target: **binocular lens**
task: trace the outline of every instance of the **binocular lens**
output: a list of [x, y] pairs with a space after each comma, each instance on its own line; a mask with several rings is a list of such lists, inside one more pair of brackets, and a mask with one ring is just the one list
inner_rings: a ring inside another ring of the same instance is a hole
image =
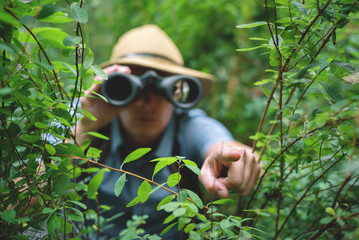
[[101, 86], [101, 93], [108, 101], [108, 103], [114, 106], [123, 106], [131, 102], [136, 96], [139, 90], [143, 88], [141, 81], [136, 77], [132, 75], [128, 74], [118, 73], [113, 73], [108, 76], [108, 80], [103, 82]]
[[187, 79], [181, 79], [176, 82], [173, 87], [173, 97], [172, 97], [175, 102], [182, 103], [189, 103], [194, 101], [198, 98], [199, 94], [199, 89], [197, 85], [194, 82]]
[[116, 76], [115, 76], [106, 84], [105, 88], [105, 92], [107, 93], [108, 98], [114, 100], [119, 101], [123, 101], [129, 98], [131, 92], [133, 91], [131, 83], [126, 79], [122, 79], [122, 77]]
[[101, 86], [101, 93], [108, 101], [108, 103], [114, 106], [123, 106], [131, 102], [141, 90], [150, 85], [157, 93], [164, 97], [174, 105], [180, 108], [187, 109], [196, 105], [200, 100], [202, 93], [202, 87], [198, 79], [185, 75], [175, 75], [167, 77], [160, 77], [155, 71], [151, 70], [141, 76], [137, 76], [129, 74], [117, 73], [110, 74], [107, 81], [104, 81]]

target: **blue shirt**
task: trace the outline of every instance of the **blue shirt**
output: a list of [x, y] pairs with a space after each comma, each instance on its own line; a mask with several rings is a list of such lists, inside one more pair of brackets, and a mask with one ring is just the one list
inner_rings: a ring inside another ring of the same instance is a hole
[[[173, 155], [173, 150], [174, 144], [178, 144], [179, 151], [180, 155], [196, 162], [199, 167], [201, 167], [204, 155], [211, 146], [217, 143], [234, 140], [231, 134], [220, 122], [208, 117], [202, 110], [196, 109], [182, 114], [177, 118], [175, 113], [162, 136], [158, 146], [141, 159], [124, 165], [122, 169], [134, 173], [151, 180], [155, 164], [149, 161], [159, 157], [169, 157]], [[126, 226], [126, 221], [132, 218], [132, 215], [148, 215], [147, 224], [143, 227], [147, 233], [160, 235], [161, 231], [166, 227], [163, 223], [164, 219], [168, 216], [167, 212], [155, 210], [158, 204], [164, 197], [173, 194], [163, 189], [156, 191], [145, 203], [141, 203], [126, 209], [126, 205], [137, 196], [138, 187], [143, 181], [143, 180], [127, 175], [127, 181], [119, 197], [116, 197], [114, 193], [114, 184], [122, 173], [114, 171], [109, 172], [105, 172], [99, 191], [99, 203], [110, 206], [112, 210], [105, 212], [104, 217], [108, 218], [120, 212], [124, 212], [124, 215], [113, 221], [114, 226], [104, 232], [109, 236], [117, 236]], [[105, 165], [116, 168], [120, 168], [123, 159], [129, 154], [127, 146], [122, 137], [120, 124], [117, 118], [111, 124], [111, 144], [110, 151], [104, 162]], [[168, 177], [171, 173], [168, 168], [164, 168], [155, 175], [154, 181], [161, 184], [166, 182]], [[180, 232], [169, 239], [184, 239]], [[171, 236], [177, 232], [176, 225], [166, 236]]]

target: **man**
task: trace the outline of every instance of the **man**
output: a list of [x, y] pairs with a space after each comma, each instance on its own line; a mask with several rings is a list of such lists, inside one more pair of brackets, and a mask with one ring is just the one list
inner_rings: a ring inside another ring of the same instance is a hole
[[[253, 189], [259, 175], [260, 169], [252, 153], [248, 147], [234, 140], [232, 136], [224, 126], [215, 120], [207, 117], [203, 111], [197, 109], [193, 110], [182, 109], [176, 105], [176, 98], [164, 94], [156, 86], [172, 76], [184, 75], [190, 83], [195, 82], [194, 78], [199, 80], [205, 94], [209, 93], [211, 84], [215, 78], [211, 75], [184, 67], [181, 53], [173, 42], [161, 29], [154, 25], [147, 25], [134, 29], [123, 35], [115, 46], [110, 60], [102, 65], [103, 69], [107, 75], [115, 74], [125, 74], [137, 81], [142, 87], [128, 103], [113, 106], [100, 99], [86, 96], [81, 99], [82, 108], [94, 115], [98, 119], [94, 122], [85, 116], [79, 121], [74, 133], [76, 141], [79, 145], [88, 137], [85, 133], [96, 131], [106, 134], [110, 137], [110, 142], [100, 143], [93, 138], [93, 144], [97, 146], [105, 145], [103, 155], [103, 164], [113, 167], [119, 168], [127, 155], [135, 149], [143, 147], [149, 147], [153, 150], [143, 159], [124, 165], [124, 169], [151, 179], [154, 167], [150, 160], [158, 157], [183, 156], [196, 162], [201, 168], [200, 180], [209, 193], [224, 198], [229, 196], [229, 190], [233, 190], [247, 196]], [[109, 236], [116, 236], [124, 228], [127, 220], [133, 215], [149, 215], [149, 221], [144, 228], [149, 233], [160, 233], [164, 228], [162, 224], [166, 216], [163, 212], [157, 212], [156, 207], [160, 200], [169, 194], [165, 189], [157, 192], [144, 204], [129, 208], [124, 207], [137, 195], [137, 190], [142, 180], [129, 177], [119, 198], [115, 197], [113, 192], [114, 184], [121, 174], [116, 172], [105, 173], [99, 192], [99, 198], [100, 204], [105, 204], [112, 207], [111, 213], [105, 216], [109, 217], [122, 210], [126, 214], [116, 221], [114, 227], [105, 231]], [[157, 174], [154, 180], [159, 183], [164, 183], [171, 173], [171, 169], [164, 169]], [[86, 94], [101, 93], [101, 84], [94, 84]], [[126, 75], [122, 75], [122, 81], [127, 81]], [[109, 84], [109, 80], [102, 85]], [[226, 175], [222, 177], [224, 169]], [[97, 81], [103, 81], [97, 77]], [[112, 91], [113, 87], [106, 91]]]

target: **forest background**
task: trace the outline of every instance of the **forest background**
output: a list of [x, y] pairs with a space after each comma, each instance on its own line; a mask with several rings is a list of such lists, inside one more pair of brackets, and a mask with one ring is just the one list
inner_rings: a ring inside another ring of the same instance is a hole
[[[87, 2], [77, 1], [7, 1], [0, 4], [2, 66], [1, 71], [1, 186], [1, 237], [12, 236], [38, 226], [46, 228], [52, 238], [65, 237], [75, 229], [80, 229], [73, 238], [95, 232], [81, 224], [87, 212], [79, 212], [81, 197], [60, 186], [78, 173], [71, 174], [65, 144], [54, 144], [42, 136], [53, 135], [59, 139], [68, 137], [69, 130], [76, 122], [76, 116], [66, 106], [72, 106], [74, 98], [91, 83], [93, 73], [102, 74], [97, 66], [109, 59], [113, 46], [121, 35], [134, 27], [150, 23], [158, 24], [173, 40], [182, 52], [186, 66], [213, 74], [217, 77], [212, 93], [201, 102], [200, 107], [227, 126], [237, 139], [253, 147], [261, 157], [264, 173], [251, 197], [241, 198], [233, 193], [229, 201], [216, 202], [222, 214], [235, 217], [208, 219], [201, 225], [178, 215], [178, 228], [188, 232], [193, 239], [208, 238], [251, 237], [261, 239], [355, 239], [359, 237], [358, 175], [359, 171], [357, 143], [358, 125], [358, 71], [359, 41], [358, 2], [350, 0], [264, 1], [260, 0], [242, 1], [211, 1], [161, 0], [155, 1], [95, 0]], [[26, 213], [23, 209], [34, 195], [40, 197], [40, 217], [36, 211]], [[40, 156], [46, 163], [46, 176], [38, 176], [36, 161]], [[91, 198], [97, 190], [93, 184], [88, 186], [74, 186], [92, 192], [86, 195]], [[70, 154], [92, 160], [93, 156], [77, 153], [82, 150], [77, 148]], [[129, 231], [123, 235], [129, 237], [140, 232]], [[16, 178], [21, 176], [28, 180], [16, 182]], [[98, 172], [96, 180], [100, 182], [101, 171]], [[80, 78], [85, 85], [76, 85]], [[60, 18], [55, 12], [67, 14]], [[16, 62], [23, 67], [13, 67]], [[8, 208], [19, 203], [16, 208]], [[24, 191], [24, 187], [32, 191]]]

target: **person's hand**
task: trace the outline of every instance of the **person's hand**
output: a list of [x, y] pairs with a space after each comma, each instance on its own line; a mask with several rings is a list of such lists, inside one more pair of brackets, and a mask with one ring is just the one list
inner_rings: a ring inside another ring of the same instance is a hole
[[[101, 84], [100, 83], [96, 83], [91, 86], [91, 88], [85, 92], [85, 96], [80, 99], [82, 108], [92, 114], [98, 120], [94, 121], [84, 116], [80, 123], [84, 125], [83, 128], [90, 131], [96, 131], [102, 127], [103, 127], [110, 123], [117, 114], [118, 108], [112, 106], [108, 104], [93, 93], [99, 93]], [[103, 71], [108, 75], [115, 72], [126, 73], [131, 73], [130, 68], [126, 66], [114, 65], [104, 68]], [[99, 76], [95, 76], [95, 82], [104, 81]]]
[[209, 151], [201, 170], [200, 180], [206, 189], [210, 194], [217, 195], [222, 198], [227, 198], [229, 195], [229, 190], [233, 190], [244, 196], [249, 195], [253, 189], [261, 171], [260, 167], [256, 161], [256, 155], [252, 153], [248, 147], [242, 146], [234, 146], [231, 144], [222, 143], [211, 147]]

